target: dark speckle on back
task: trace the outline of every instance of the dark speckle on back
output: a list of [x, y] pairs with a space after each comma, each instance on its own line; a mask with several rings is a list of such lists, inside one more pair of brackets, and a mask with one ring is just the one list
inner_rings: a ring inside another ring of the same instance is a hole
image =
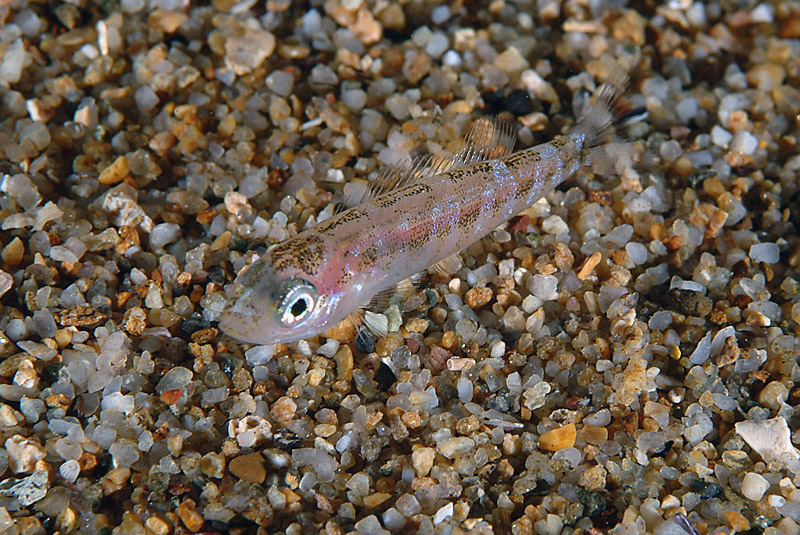
[[305, 235], [301, 234], [274, 247], [271, 251], [273, 268], [279, 272], [286, 269], [294, 268], [299, 270], [311, 277], [317, 276], [324, 261], [324, 241], [320, 236], [311, 234]]

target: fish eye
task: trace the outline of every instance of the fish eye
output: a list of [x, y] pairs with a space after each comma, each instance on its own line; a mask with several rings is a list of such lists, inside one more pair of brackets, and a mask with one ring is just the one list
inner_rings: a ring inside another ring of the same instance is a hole
[[277, 311], [277, 319], [284, 327], [290, 327], [300, 323], [310, 316], [314, 309], [317, 299], [317, 291], [313, 284], [307, 281], [300, 279], [290, 279], [279, 294], [282, 294]]

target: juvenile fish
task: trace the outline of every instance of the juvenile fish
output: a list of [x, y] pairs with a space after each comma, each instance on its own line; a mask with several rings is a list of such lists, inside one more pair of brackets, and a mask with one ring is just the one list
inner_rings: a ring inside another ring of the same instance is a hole
[[[368, 302], [377, 294], [461, 251], [548, 193], [588, 162], [595, 149], [608, 141], [618, 118], [614, 112], [615, 103], [627, 84], [627, 74], [617, 68], [607, 82], [600, 87], [592, 106], [569, 132], [551, 141], [511, 154], [514, 136], [504, 137], [502, 129], [487, 133], [486, 120], [471, 132], [471, 142], [459, 156], [452, 169], [439, 172], [443, 166], [432, 165], [412, 179], [401, 180], [401, 185], [330, 218], [273, 247], [239, 274], [236, 281], [237, 289], [230, 305], [221, 315], [220, 326], [225, 333], [244, 342], [263, 344], [295, 341], [322, 333]], [[497, 144], [499, 156], [465, 165], [479, 156], [492, 153], [486, 147]]]

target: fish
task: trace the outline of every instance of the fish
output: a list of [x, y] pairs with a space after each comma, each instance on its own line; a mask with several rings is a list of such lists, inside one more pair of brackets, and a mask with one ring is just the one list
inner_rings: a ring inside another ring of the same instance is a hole
[[450, 158], [434, 156], [391, 169], [359, 204], [323, 221], [274, 246], [238, 274], [227, 305], [219, 318], [220, 329], [232, 338], [248, 343], [265, 345], [297, 341], [319, 335], [416, 274], [445, 269], [460, 252], [544, 196], [591, 161], [598, 148], [619, 141], [619, 125], [632, 115], [619, 112], [621, 98], [628, 86], [628, 74], [618, 65], [596, 92], [593, 102], [569, 131], [547, 142], [513, 153], [516, 138], [509, 125], [486, 118], [477, 119], [466, 138], [463, 148]]

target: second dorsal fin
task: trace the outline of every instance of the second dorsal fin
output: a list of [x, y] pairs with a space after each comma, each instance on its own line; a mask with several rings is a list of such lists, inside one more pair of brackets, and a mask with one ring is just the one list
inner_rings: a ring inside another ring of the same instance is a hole
[[[502, 158], [512, 153], [516, 140], [516, 135], [511, 124], [497, 119], [484, 117], [475, 120], [458, 150], [454, 152], [443, 151], [436, 154], [428, 154], [416, 157], [405, 157], [395, 164], [386, 168], [383, 172], [367, 189], [364, 195], [358, 202], [364, 202], [412, 183], [443, 173], [490, 159]], [[351, 199], [349, 205], [353, 203], [355, 199]]]

